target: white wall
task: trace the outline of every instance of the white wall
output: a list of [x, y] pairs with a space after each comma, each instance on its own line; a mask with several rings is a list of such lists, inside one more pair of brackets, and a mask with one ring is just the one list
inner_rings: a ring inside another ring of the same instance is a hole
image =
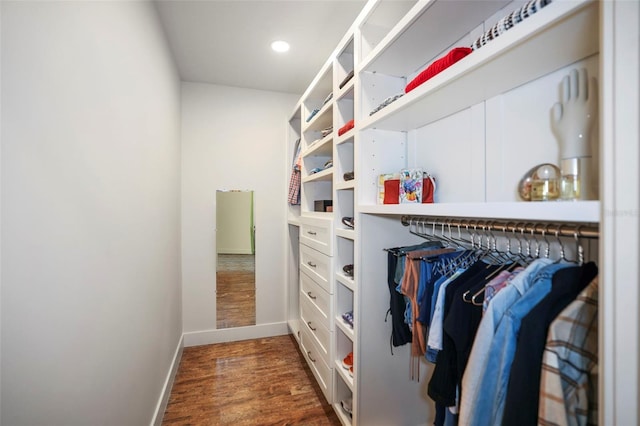
[[2, 179], [2, 264], [2, 354], [1, 381], [3, 425], [137, 425], [150, 424], [181, 336], [180, 243], [179, 231], [180, 127], [180, 85], [152, 4], [145, 2], [2, 2]]
[[[200, 343], [210, 342], [216, 325], [215, 273], [215, 189], [241, 188], [254, 190], [254, 210], [256, 230], [256, 321], [258, 325], [286, 322], [283, 224], [286, 220], [286, 173], [283, 163], [286, 153], [286, 120], [297, 99], [296, 95], [197, 83], [182, 83], [182, 272], [183, 294], [183, 328], [186, 333], [200, 333], [205, 339], [196, 340]], [[228, 341], [237, 338], [241, 330], [225, 330]], [[185, 345], [195, 342], [185, 334]]]

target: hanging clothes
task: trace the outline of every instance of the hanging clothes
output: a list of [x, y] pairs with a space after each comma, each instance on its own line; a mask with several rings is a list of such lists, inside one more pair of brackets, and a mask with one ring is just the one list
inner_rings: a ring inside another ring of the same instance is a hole
[[533, 283], [535, 277], [541, 269], [553, 263], [552, 259], [543, 258], [535, 260], [525, 268], [522, 272], [512, 279], [509, 286], [498, 293], [490, 302], [478, 328], [472, 349], [463, 378], [462, 385], [463, 392], [460, 397], [460, 424], [471, 424], [471, 416], [475, 411], [476, 403], [481, 399], [480, 388], [483, 373], [487, 364], [492, 342], [500, 320], [509, 308], [526, 293]]
[[[507, 389], [512, 366], [517, 346], [518, 336], [521, 329], [522, 319], [551, 292], [553, 277], [561, 270], [567, 268], [574, 268], [583, 270], [565, 277], [564, 282], [567, 286], [567, 279], [580, 280], [584, 276], [590, 276], [587, 282], [594, 278], [598, 271], [593, 263], [580, 266], [563, 262], [550, 264], [539, 271], [536, 275], [528, 291], [505, 312], [500, 321], [492, 340], [485, 368], [480, 373], [479, 385], [477, 391], [478, 397], [471, 405], [466, 415], [470, 425], [495, 425], [502, 424], [504, 414]], [[460, 394], [464, 395], [469, 390], [463, 387]]]
[[412, 342], [412, 334], [408, 324], [404, 321], [404, 316], [407, 306], [405, 298], [397, 289], [402, 285], [402, 280], [404, 273], [406, 261], [406, 254], [408, 251], [424, 249], [431, 247], [436, 248], [442, 247], [441, 242], [428, 241], [418, 245], [403, 247], [399, 247], [387, 249], [388, 254], [387, 281], [388, 287], [390, 294], [390, 306], [387, 313], [391, 315], [392, 325], [392, 333], [391, 338], [392, 346], [396, 347], [404, 345]]
[[289, 205], [300, 205], [301, 173], [301, 140], [299, 137], [294, 147], [294, 153], [292, 165], [292, 168], [289, 185], [288, 200]]
[[535, 426], [538, 422], [538, 410], [541, 372], [541, 368], [547, 333], [550, 325], [560, 312], [566, 308], [595, 277], [597, 273], [597, 269], [594, 263], [589, 263], [582, 267], [572, 267], [557, 272], [553, 277], [550, 292], [522, 320], [507, 389], [504, 415], [502, 423], [508, 425], [528, 425]]

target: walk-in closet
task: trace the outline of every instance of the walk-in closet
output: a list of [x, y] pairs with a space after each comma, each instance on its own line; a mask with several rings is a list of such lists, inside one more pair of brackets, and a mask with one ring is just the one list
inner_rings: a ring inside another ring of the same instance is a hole
[[0, 0], [0, 426], [213, 424], [261, 426], [267, 423], [336, 426], [567, 425], [640, 426], [640, 2], [636, 0], [172, 0], [94, 1]]

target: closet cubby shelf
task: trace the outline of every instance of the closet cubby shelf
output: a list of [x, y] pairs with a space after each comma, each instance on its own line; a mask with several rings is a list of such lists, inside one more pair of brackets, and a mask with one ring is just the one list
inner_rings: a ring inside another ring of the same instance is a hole
[[355, 288], [355, 283], [353, 279], [339, 272], [336, 273], [336, 278], [338, 282], [353, 292]]
[[336, 231], [336, 235], [343, 238], [351, 240], [355, 240], [355, 231], [352, 229], [337, 228]]
[[332, 167], [325, 170], [306, 176], [302, 178], [302, 183], [316, 182], [325, 181], [331, 181], [333, 177], [333, 167]]
[[337, 190], [345, 190], [354, 189], [355, 185], [354, 181], [352, 180], [350, 181], [345, 181], [337, 183], [335, 186]]
[[342, 424], [342, 425], [347, 426], [351, 426], [351, 420], [346, 413], [345, 413], [340, 404], [340, 401], [337, 402], [333, 404], [333, 408]]
[[344, 321], [339, 314], [335, 319], [335, 325], [353, 342], [355, 339], [354, 330], [347, 325], [346, 325]]
[[[416, 129], [519, 86], [598, 52], [599, 44], [598, 25], [598, 3], [590, 0], [554, 2], [501, 35], [377, 113], [362, 120], [361, 127], [400, 131]], [[369, 64], [362, 69], [369, 71], [374, 64]]]
[[352, 78], [341, 90], [340, 88], [336, 98], [338, 101], [344, 99], [354, 100], [354, 94], [355, 78]]
[[413, 215], [443, 216], [477, 218], [490, 217], [498, 219], [553, 221], [562, 216], [563, 221], [574, 222], [600, 223], [600, 201], [580, 201], [570, 202], [555, 201], [557, 202], [498, 202], [476, 203], [451, 203], [374, 205], [360, 205], [358, 210], [362, 213], [390, 215], [406, 214]]
[[[357, 71], [363, 70], [381, 73], [398, 77], [407, 77], [408, 73], [416, 71], [426, 63], [468, 33], [470, 28], [474, 28], [503, 7], [508, 4], [510, 0], [503, 0], [467, 2], [462, 6], [457, 2], [438, 0], [420, 0], [414, 6], [378, 44], [363, 61], [358, 64]], [[443, 26], [444, 21], [447, 25]]]
[[304, 131], [319, 131], [329, 126], [331, 126], [333, 118], [333, 100], [331, 100], [326, 103], [312, 119], [308, 122], [304, 121]]
[[354, 381], [347, 371], [342, 365], [341, 360], [335, 360], [335, 369], [338, 373], [341, 378], [352, 392], [353, 392], [353, 385]]
[[317, 141], [312, 143], [309, 147], [302, 152], [302, 157], [317, 156], [332, 156], [332, 150], [333, 132], [323, 138]]
[[348, 131], [342, 135], [338, 136], [335, 143], [336, 145], [340, 145], [349, 142], [353, 142], [356, 129], [354, 128]]

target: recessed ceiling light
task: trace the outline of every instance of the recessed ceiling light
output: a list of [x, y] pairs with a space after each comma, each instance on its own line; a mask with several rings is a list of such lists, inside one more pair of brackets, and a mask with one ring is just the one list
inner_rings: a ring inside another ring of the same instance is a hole
[[276, 41], [275, 41], [271, 44], [271, 48], [275, 51], [281, 53], [286, 52], [290, 49], [290, 45], [287, 42], [280, 40]]

